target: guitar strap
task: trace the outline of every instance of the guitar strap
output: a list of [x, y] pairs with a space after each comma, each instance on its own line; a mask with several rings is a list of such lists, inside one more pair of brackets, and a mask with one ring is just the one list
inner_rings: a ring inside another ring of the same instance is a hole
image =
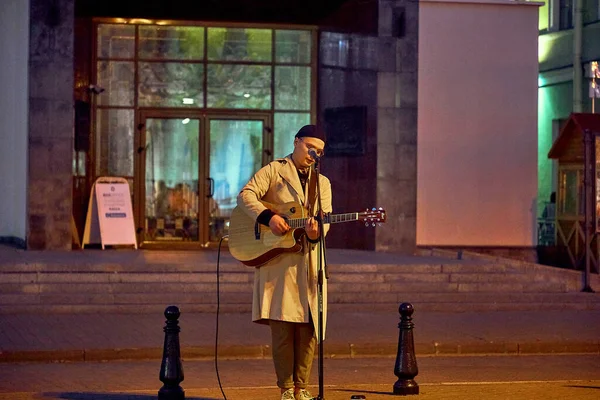
[[317, 201], [317, 176], [311, 167], [308, 185], [307, 202], [308, 202], [307, 207], [311, 216], [314, 216], [316, 212], [316, 207], [318, 206]]

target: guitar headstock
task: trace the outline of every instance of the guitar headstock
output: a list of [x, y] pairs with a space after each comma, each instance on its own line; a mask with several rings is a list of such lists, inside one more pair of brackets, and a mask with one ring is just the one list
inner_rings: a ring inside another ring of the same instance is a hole
[[383, 208], [379, 207], [381, 208], [376, 208], [368, 209], [365, 211], [358, 213], [358, 220], [364, 222], [366, 226], [375, 226], [382, 223], [386, 222], [386, 213]]

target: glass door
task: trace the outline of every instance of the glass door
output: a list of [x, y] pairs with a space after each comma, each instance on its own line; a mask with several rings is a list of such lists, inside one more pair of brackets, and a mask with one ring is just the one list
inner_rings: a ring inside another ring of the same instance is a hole
[[140, 150], [144, 152], [143, 178], [144, 219], [143, 242], [163, 241], [170, 242], [179, 242], [183, 241], [200, 242], [201, 232], [199, 224], [199, 217], [201, 205], [199, 189], [200, 189], [199, 169], [200, 135], [201, 120], [189, 118], [158, 118], [148, 117], [144, 121], [145, 145]]
[[217, 242], [228, 233], [230, 215], [237, 202], [237, 194], [254, 173], [269, 160], [264, 150], [264, 143], [273, 141], [266, 136], [270, 131], [266, 128], [268, 116], [249, 117], [221, 116], [210, 116], [167, 112], [162, 115], [148, 112], [140, 117], [143, 125], [139, 151], [141, 156], [140, 183], [140, 198], [141, 242], [147, 245], [160, 243], [165, 244], [185, 243], [189, 245], [204, 246]]
[[240, 190], [260, 167], [268, 161], [263, 153], [265, 126], [265, 119], [240, 119], [212, 117], [208, 119], [208, 129], [210, 137], [210, 149], [209, 178], [211, 185], [211, 193], [209, 193], [209, 240], [215, 242], [228, 233], [230, 214], [237, 203], [237, 196]]

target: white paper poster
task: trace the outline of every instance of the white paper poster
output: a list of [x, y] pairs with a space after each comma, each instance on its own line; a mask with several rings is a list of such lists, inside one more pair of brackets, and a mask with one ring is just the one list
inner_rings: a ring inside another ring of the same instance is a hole
[[126, 179], [114, 177], [102, 177], [97, 179], [92, 188], [88, 209], [84, 234], [82, 248], [87, 244], [96, 243], [102, 243], [102, 250], [107, 245], [133, 245], [137, 250], [137, 245], [129, 185]]

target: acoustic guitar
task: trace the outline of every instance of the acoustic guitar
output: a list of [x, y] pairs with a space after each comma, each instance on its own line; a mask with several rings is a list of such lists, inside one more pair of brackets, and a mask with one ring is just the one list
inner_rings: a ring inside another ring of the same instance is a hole
[[[273, 234], [269, 227], [258, 223], [247, 215], [237, 206], [231, 213], [228, 245], [231, 255], [244, 264], [251, 267], [260, 267], [274, 258], [284, 253], [291, 252], [300, 252], [302, 248], [302, 237], [305, 233], [304, 226], [309, 216], [307, 211], [300, 203], [292, 202], [279, 205], [272, 204], [262, 201], [265, 206], [284, 218], [292, 229], [284, 235], [280, 236]], [[356, 221], [362, 221], [367, 226], [374, 226], [386, 222], [386, 213], [381, 207], [361, 212], [338, 214], [325, 214], [323, 223], [328, 224]]]

